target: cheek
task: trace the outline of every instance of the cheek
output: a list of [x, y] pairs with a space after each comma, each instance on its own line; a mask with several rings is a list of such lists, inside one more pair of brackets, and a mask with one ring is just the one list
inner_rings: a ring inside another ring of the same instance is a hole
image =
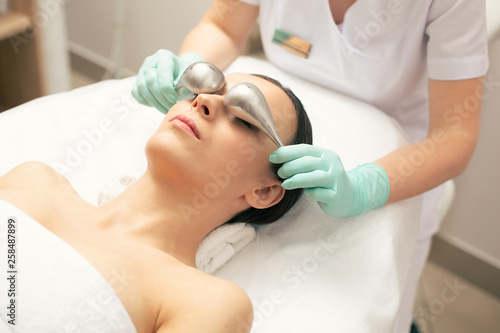
[[172, 148], [171, 139], [167, 133], [163, 132], [157, 132], [147, 141], [145, 149], [146, 156], [149, 164], [162, 169], [170, 169], [169, 165], [182, 161], [182, 157], [177, 154]]
[[231, 149], [230, 159], [234, 161], [241, 167], [241, 172], [242, 176], [247, 177], [253, 181], [261, 179], [263, 175], [269, 175], [270, 167], [269, 156], [274, 150], [269, 144], [270, 141], [265, 137], [262, 141], [259, 136], [252, 135], [252, 136], [247, 135], [241, 139]]
[[200, 151], [195, 148], [188, 146], [183, 138], [179, 138], [179, 134], [171, 131], [157, 131], [146, 143], [145, 151], [149, 166], [154, 168], [164, 173], [170, 173], [174, 175], [189, 174], [193, 174], [204, 165], [201, 160], [199, 164], [195, 155]]

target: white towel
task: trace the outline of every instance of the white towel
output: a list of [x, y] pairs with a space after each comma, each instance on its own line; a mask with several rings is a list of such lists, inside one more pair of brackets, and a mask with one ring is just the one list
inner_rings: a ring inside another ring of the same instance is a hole
[[234, 255], [240, 251], [247, 245], [255, 239], [256, 235], [254, 227], [246, 223], [235, 223], [231, 224], [225, 224], [217, 228], [207, 235], [199, 246], [196, 257], [196, 264], [199, 269], [209, 274], [212, 274], [225, 265]]
[[[122, 271], [112, 270], [113, 277], [110, 284], [79, 252], [18, 208], [0, 199], [0, 247], [3, 259], [0, 263], [0, 271], [2, 275], [0, 282], [0, 305], [2, 309], [0, 319], [0, 332], [24, 333], [85, 332], [137, 333], [134, 325], [120, 299], [116, 294], [111, 284], [116, 288], [125, 288], [128, 283]], [[7, 230], [15, 230], [15, 238], [9, 237], [15, 243], [15, 265], [7, 268]], [[15, 229], [7, 228], [10, 220], [14, 221]], [[13, 290], [10, 295], [7, 290]], [[6, 308], [12, 304], [11, 309]]]
[[[205, 237], [198, 249], [196, 256], [196, 264], [199, 269], [209, 274], [212, 274], [219, 269], [235, 255], [253, 240], [256, 235], [254, 227], [245, 223], [235, 223], [231, 224], [225, 224], [214, 230]], [[136, 177], [126, 174], [107, 183], [102, 191], [98, 194], [98, 205], [102, 205], [117, 196], [136, 180]]]

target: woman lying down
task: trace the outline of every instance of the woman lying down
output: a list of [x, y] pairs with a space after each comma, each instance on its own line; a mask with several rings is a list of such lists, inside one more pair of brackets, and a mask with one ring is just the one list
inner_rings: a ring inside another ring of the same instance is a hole
[[[19, 262], [39, 267], [21, 270], [11, 278], [19, 280], [13, 285], [20, 298], [14, 311], [3, 308], [0, 326], [8, 331], [57, 332], [247, 332], [252, 322], [253, 310], [249, 297], [234, 283], [209, 275], [195, 268], [195, 257], [198, 246], [209, 232], [228, 221], [270, 223], [282, 216], [300, 197], [301, 190], [285, 191], [276, 173], [277, 168], [267, 160], [276, 147], [264, 133], [228, 112], [223, 105], [224, 96], [237, 83], [250, 82], [262, 91], [269, 105], [281, 139], [285, 144], [312, 143], [311, 126], [300, 101], [288, 90], [272, 80], [257, 76], [236, 73], [227, 75], [225, 89], [215, 94], [199, 94], [194, 99], [178, 102], [167, 114], [156, 132], [147, 142], [146, 151], [148, 166], [144, 174], [118, 197], [99, 207], [89, 204], [80, 197], [65, 178], [46, 165], [38, 162], [27, 162], [15, 168], [0, 178], [0, 211], [3, 225], [23, 222], [41, 230], [33, 238], [33, 244], [27, 244], [30, 232], [20, 224], [18, 242]], [[223, 172], [228, 178], [206, 205], [195, 204], [194, 194]], [[4, 314], [14, 312], [15, 327], [11, 321], [13, 316]], [[34, 276], [25, 276], [31, 271], [39, 273]]]

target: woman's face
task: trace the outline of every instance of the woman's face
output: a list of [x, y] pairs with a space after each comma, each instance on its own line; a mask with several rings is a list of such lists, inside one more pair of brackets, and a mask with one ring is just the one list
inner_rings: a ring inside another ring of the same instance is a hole
[[252, 83], [260, 89], [269, 104], [279, 135], [285, 144], [292, 140], [297, 126], [296, 113], [293, 105], [286, 93], [269, 81], [251, 75], [238, 73], [226, 75], [226, 88], [216, 94], [200, 94], [193, 100], [179, 102], [170, 109], [154, 136], [149, 140], [146, 149], [149, 165], [168, 179], [169, 183], [177, 181], [187, 188], [196, 189], [207, 196], [224, 193], [236, 195], [248, 188], [271, 181], [276, 181], [270, 167], [269, 156], [277, 147], [263, 132], [252, 126], [250, 127], [241, 120], [232, 115], [222, 103], [226, 94], [234, 85], [244, 82]]

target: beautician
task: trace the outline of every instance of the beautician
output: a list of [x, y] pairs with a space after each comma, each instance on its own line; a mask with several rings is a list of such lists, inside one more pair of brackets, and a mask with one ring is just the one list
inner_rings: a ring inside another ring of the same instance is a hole
[[[144, 61], [132, 92], [137, 101], [165, 112], [175, 103], [178, 94], [173, 87], [182, 71], [193, 62], [205, 60], [223, 69], [236, 58], [258, 18], [263, 45], [268, 60], [277, 66], [298, 76], [372, 104], [398, 120], [413, 142], [375, 161], [370, 161], [346, 172], [339, 157], [335, 152], [309, 145], [281, 147], [269, 157], [272, 163], [285, 163], [278, 173], [285, 179], [282, 186], [287, 189], [306, 187], [306, 193], [316, 200], [326, 214], [337, 217], [354, 215], [424, 193], [423, 209], [418, 238], [409, 278], [394, 328], [395, 333], [409, 332], [417, 284], [429, 252], [432, 237], [439, 227], [435, 204], [442, 194], [443, 183], [464, 171], [473, 153], [478, 138], [483, 89], [483, 79], [488, 66], [484, 1], [478, 0], [331, 0], [327, 1], [279, 0], [215, 0], [203, 19], [186, 37], [178, 56], [162, 49]], [[340, 124], [331, 124], [332, 131]]]

